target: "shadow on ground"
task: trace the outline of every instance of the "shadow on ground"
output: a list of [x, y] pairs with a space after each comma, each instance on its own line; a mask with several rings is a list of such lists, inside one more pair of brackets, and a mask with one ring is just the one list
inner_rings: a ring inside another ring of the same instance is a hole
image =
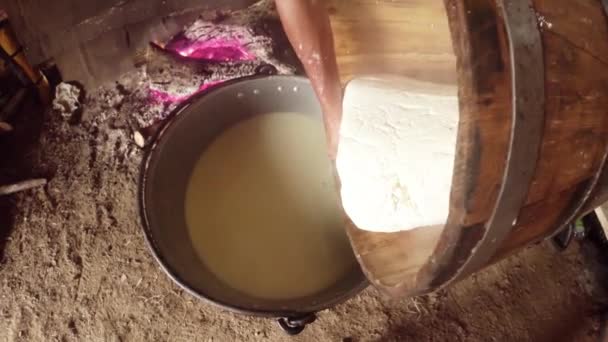
[[[524, 250], [495, 266], [484, 270], [470, 279], [454, 285], [445, 291], [441, 306], [422, 315], [419, 319], [395, 320], [380, 341], [433, 341], [438, 336], [451, 336], [450, 341], [507, 341], [516, 340], [539, 341], [597, 341], [603, 323], [601, 318], [608, 307], [608, 244], [599, 243], [593, 236], [588, 236], [585, 240], [571, 244], [567, 250], [562, 252], [549, 248], [549, 241], [543, 248], [549, 252], [538, 253], [539, 247]], [[421, 325], [430, 329], [420, 329]]]
[[[39, 146], [39, 138], [42, 130], [44, 117], [44, 110], [37, 100], [35, 94], [30, 94], [12, 121], [14, 127], [14, 131], [0, 136], [0, 185], [8, 184], [36, 177], [46, 176], [42, 171], [37, 169], [35, 165], [33, 165], [31, 156], [36, 151]], [[14, 224], [14, 218], [16, 211], [16, 203], [14, 195], [0, 196], [0, 268], [4, 259], [4, 251], [7, 240], [11, 234]]]

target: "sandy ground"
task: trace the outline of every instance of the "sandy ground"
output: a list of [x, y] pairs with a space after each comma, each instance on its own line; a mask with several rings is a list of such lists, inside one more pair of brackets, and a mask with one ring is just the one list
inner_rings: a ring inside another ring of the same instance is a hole
[[532, 247], [448, 289], [429, 296], [399, 301], [384, 299], [372, 288], [343, 304], [319, 314], [319, 319], [298, 337], [287, 337], [272, 320], [236, 315], [223, 311], [196, 299], [171, 282], [155, 263], [146, 246], [139, 221], [136, 193], [139, 168], [143, 152], [133, 143], [132, 134], [143, 125], [165, 115], [170, 107], [149, 103], [142, 91], [156, 77], [168, 71], [160, 66], [156, 75], [137, 73], [125, 76], [114, 85], [93, 91], [88, 95], [81, 112], [67, 118], [54, 112], [43, 113], [32, 103], [25, 108], [15, 124], [16, 132], [0, 137], [0, 184], [40, 176], [51, 180], [46, 187], [0, 199], [0, 342], [27, 341], [362, 341], [597, 341], [600, 325], [598, 317], [605, 297], [601, 283], [606, 273], [598, 252], [592, 244], [574, 245], [560, 254], [547, 243]]
[[597, 262], [591, 245], [573, 245], [565, 253], [559, 253], [547, 243], [530, 248], [446, 290], [430, 296], [400, 301], [386, 300], [372, 288], [344, 304], [320, 314], [319, 320], [298, 337], [292, 338], [285, 336], [273, 321], [231, 314], [199, 301], [171, 282], [155, 263], [147, 249], [139, 223], [136, 196], [137, 181], [142, 151], [133, 144], [130, 127], [116, 123], [126, 121], [132, 107], [125, 104], [109, 106], [106, 98], [124, 94], [124, 101], [131, 101], [129, 87], [120, 84], [114, 88], [103, 89], [89, 96], [80, 121], [76, 124], [54, 113], [40, 114], [33, 106], [25, 109], [14, 135], [0, 138], [3, 155], [0, 175], [3, 182], [35, 176], [45, 176], [51, 179], [47, 187], [0, 199], [2, 238], [0, 273], [0, 341], [364, 341], [596, 341], [599, 327], [598, 312], [602, 294], [597, 280], [604, 270]]

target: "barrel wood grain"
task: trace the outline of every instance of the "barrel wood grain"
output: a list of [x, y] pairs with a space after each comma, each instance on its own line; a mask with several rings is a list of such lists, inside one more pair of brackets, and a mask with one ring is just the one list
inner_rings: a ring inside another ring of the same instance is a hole
[[[397, 74], [425, 81], [443, 84], [456, 84], [456, 58], [454, 54], [448, 22], [442, 1], [412, 0], [391, 1], [387, 0], [329, 0], [328, 4], [335, 44], [337, 59], [342, 81], [346, 83], [356, 75], [375, 74]], [[376, 234], [357, 229], [352, 223], [348, 221], [347, 228], [352, 245], [365, 273], [375, 285], [391, 295], [397, 296], [404, 291], [415, 287], [419, 268], [425, 264], [432, 254], [443, 227], [430, 227], [390, 234]]]
[[[541, 32], [545, 52], [546, 86], [546, 121], [544, 139], [536, 176], [528, 195], [527, 206], [521, 210], [519, 223], [497, 257], [518, 249], [535, 240], [551, 235], [563, 222], [565, 213], [580, 200], [580, 196], [590, 180], [598, 173], [601, 162], [608, 146], [608, 56], [608, 22], [600, 2], [592, 0], [566, 1], [557, 5], [554, 1], [534, 0], [535, 9], [541, 19]], [[598, 189], [605, 189], [606, 185], [598, 184]], [[526, 218], [534, 217], [535, 221]]]
[[[426, 38], [427, 41], [453, 39], [453, 49], [459, 57], [456, 69], [459, 75], [460, 119], [457, 153], [453, 183], [450, 218], [441, 235], [436, 228], [424, 228], [391, 234], [380, 234], [365, 232], [351, 226], [348, 230], [355, 251], [366, 273], [375, 286], [394, 296], [424, 292], [435, 286], [436, 276], [444, 266], [445, 260], [453, 260], [466, 256], [457, 254], [467, 250], [458, 242], [470, 242], [481, 237], [479, 224], [487, 220], [493, 208], [502, 179], [506, 158], [511, 118], [511, 101], [510, 72], [506, 33], [497, 16], [497, 9], [493, 1], [468, 1], [447, 1], [441, 14], [446, 17], [446, 8], [450, 18], [450, 31], [444, 33], [448, 38]], [[429, 6], [429, 2], [403, 0], [399, 2], [419, 6]], [[421, 275], [420, 269], [426, 265], [427, 271]], [[410, 36], [401, 35], [403, 41], [407, 41]], [[485, 51], [480, 56], [476, 51]], [[402, 26], [407, 26], [408, 22], [402, 22]], [[407, 33], [407, 28], [401, 30]]]
[[329, 0], [328, 4], [336, 48], [336, 53], [342, 80], [346, 82], [356, 75], [385, 73], [386, 74], [398, 74], [425, 81], [449, 84], [456, 84], [455, 56], [453, 52], [445, 11], [442, 1], [414, 0]]
[[[366, 273], [374, 285], [394, 296], [408, 296], [434, 290], [448, 282], [474, 249], [495, 206], [505, 167], [511, 124], [512, 104], [509, 45], [503, 20], [494, 0], [445, 0], [454, 51], [456, 55], [460, 103], [460, 123], [452, 190], [450, 215], [444, 227], [423, 228], [391, 234], [376, 234], [362, 231], [350, 225], [348, 230], [353, 246]], [[553, 233], [584, 200], [583, 196], [597, 176], [601, 176], [583, 210], [576, 213], [581, 215], [608, 200], [608, 167], [601, 168], [608, 146], [608, 33], [608, 19], [599, 0], [531, 0], [539, 22], [545, 65], [545, 121], [542, 146], [533, 182], [512, 232], [502, 244], [492, 263], [531, 243], [540, 241]], [[366, 46], [351, 35], [347, 42], [337, 43], [344, 77], [370, 68], [356, 64], [365, 59], [363, 50]], [[344, 37], [348, 37], [345, 21], [340, 21], [340, 6], [336, 6], [333, 22]], [[414, 0], [403, 0], [393, 7], [407, 8], [436, 5]], [[419, 31], [403, 21], [400, 29], [404, 42]], [[392, 12], [376, 8], [372, 14], [394, 19]], [[421, 62], [421, 73], [429, 72], [429, 81], [442, 82]], [[410, 77], [417, 74], [405, 69], [393, 70]], [[349, 59], [354, 50], [361, 59], [354, 62]], [[414, 47], [408, 43], [402, 43], [403, 49]], [[410, 44], [418, 41], [413, 37]]]

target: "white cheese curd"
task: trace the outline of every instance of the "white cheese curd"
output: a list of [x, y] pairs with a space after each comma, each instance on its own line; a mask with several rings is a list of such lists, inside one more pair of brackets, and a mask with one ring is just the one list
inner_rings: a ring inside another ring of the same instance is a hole
[[448, 215], [459, 115], [457, 89], [456, 85], [443, 85], [390, 76], [356, 78], [350, 81], [345, 90], [343, 114], [337, 158], [337, 169], [341, 182], [341, 198], [346, 213], [358, 228], [378, 232], [392, 232], [445, 224]]

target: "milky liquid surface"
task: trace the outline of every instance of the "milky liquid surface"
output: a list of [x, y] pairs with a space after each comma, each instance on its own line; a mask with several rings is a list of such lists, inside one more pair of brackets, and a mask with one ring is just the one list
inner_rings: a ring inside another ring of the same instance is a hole
[[355, 269], [356, 261], [346, 235], [331, 164], [327, 155], [327, 147], [322, 121], [306, 115], [295, 113], [273, 113], [258, 116], [235, 125], [217, 138], [203, 154], [193, 170], [186, 195], [186, 221], [194, 248], [206, 267], [228, 286], [256, 298], [267, 299], [292, 299], [316, 294], [337, 283]]

